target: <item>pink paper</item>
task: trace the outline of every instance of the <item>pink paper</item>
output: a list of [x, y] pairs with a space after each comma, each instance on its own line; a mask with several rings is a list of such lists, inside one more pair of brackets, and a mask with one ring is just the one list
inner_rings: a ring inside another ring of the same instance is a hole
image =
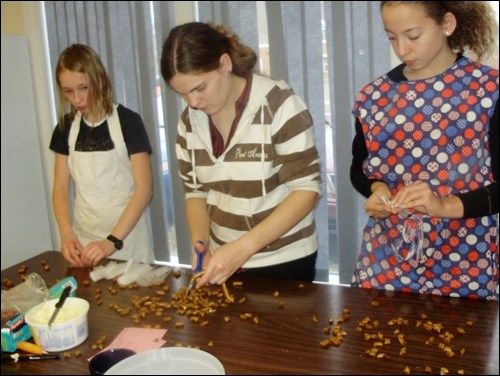
[[161, 347], [167, 342], [161, 338], [167, 333], [167, 329], [155, 329], [143, 328], [129, 327], [123, 329], [118, 335], [107, 347], [99, 352], [114, 348], [125, 348], [130, 349], [138, 353]]

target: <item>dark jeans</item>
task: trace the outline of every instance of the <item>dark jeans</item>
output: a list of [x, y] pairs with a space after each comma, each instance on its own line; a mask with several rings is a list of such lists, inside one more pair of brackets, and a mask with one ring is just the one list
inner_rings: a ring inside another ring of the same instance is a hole
[[270, 278], [283, 279], [288, 279], [304, 281], [313, 281], [315, 276], [315, 267], [317, 255], [317, 251], [311, 255], [285, 263], [273, 265], [265, 267], [241, 269], [238, 273], [245, 273], [246, 275], [250, 275]]

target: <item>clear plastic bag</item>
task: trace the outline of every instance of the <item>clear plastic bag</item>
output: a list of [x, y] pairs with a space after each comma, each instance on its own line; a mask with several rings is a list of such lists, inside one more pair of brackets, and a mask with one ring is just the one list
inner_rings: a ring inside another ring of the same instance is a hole
[[7, 315], [24, 312], [26, 311], [35, 305], [47, 299], [49, 294], [49, 291], [43, 278], [38, 273], [30, 273], [24, 282], [8, 290], [2, 290], [1, 300], [2, 320], [3, 322], [4, 312]]
[[[418, 262], [421, 262], [423, 251], [423, 221], [422, 216], [414, 214], [405, 218], [403, 224], [401, 227], [401, 237], [396, 241], [391, 244], [394, 253], [397, 261], [400, 262], [408, 261], [413, 258]], [[403, 256], [401, 251], [404, 247], [408, 249], [406, 256]]]

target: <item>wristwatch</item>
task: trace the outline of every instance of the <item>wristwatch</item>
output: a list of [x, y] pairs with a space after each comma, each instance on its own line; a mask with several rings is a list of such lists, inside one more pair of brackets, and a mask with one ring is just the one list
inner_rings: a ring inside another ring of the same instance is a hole
[[121, 240], [117, 238], [111, 234], [106, 238], [106, 239], [112, 242], [113, 242], [114, 246], [115, 246], [116, 250], [121, 250], [123, 247], [123, 240]]

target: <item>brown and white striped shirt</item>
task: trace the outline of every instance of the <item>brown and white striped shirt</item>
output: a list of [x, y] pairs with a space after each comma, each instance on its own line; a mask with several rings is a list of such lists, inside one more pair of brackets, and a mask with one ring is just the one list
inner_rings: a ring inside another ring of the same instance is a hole
[[[206, 199], [211, 222], [210, 237], [210, 248], [213, 250], [240, 237], [268, 216], [294, 190], [306, 190], [320, 193], [320, 161], [315, 142], [312, 118], [305, 104], [284, 81], [276, 81], [266, 77], [254, 74], [249, 100], [234, 134], [223, 153], [217, 158], [213, 155], [208, 116], [201, 111], [186, 106], [178, 124], [176, 147], [180, 176], [183, 181], [186, 199], [197, 197]], [[278, 264], [307, 256], [318, 250], [313, 210], [283, 236], [255, 254], [242, 267], [249, 268]]]

